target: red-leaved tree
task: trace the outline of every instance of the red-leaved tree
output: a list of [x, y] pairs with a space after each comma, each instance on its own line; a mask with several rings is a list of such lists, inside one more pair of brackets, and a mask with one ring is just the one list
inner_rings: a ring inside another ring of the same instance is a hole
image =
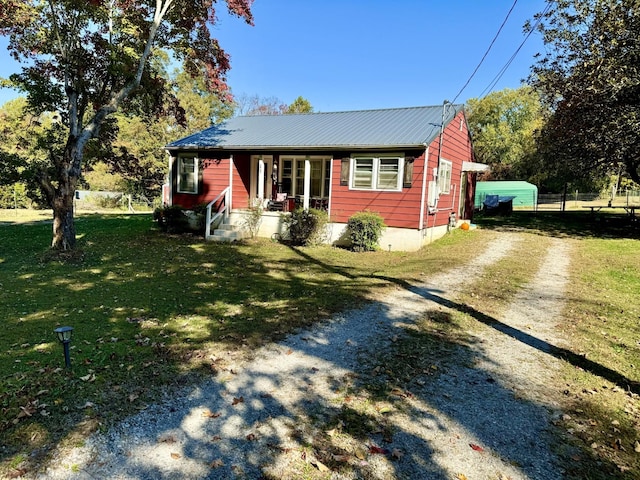
[[[110, 135], [101, 135], [101, 130], [107, 130], [111, 115], [119, 110], [150, 114], [167, 107], [170, 91], [155, 58], [169, 51], [194, 76], [206, 72], [206, 87], [223, 97], [229, 95], [225, 74], [230, 67], [229, 58], [210, 34], [210, 26], [216, 22], [215, 0], [0, 0], [0, 34], [9, 38], [9, 51], [15, 59], [23, 63], [22, 72], [11, 76], [11, 83], [27, 94], [29, 111], [37, 115], [47, 112], [55, 112], [58, 119], [49, 135], [48, 161], [41, 164], [34, 174], [45, 198], [53, 210], [53, 248], [64, 250], [76, 248], [73, 200], [77, 183], [83, 167], [83, 156], [91, 142], [108, 141]], [[252, 25], [251, 0], [225, 0], [226, 6], [231, 13]]]

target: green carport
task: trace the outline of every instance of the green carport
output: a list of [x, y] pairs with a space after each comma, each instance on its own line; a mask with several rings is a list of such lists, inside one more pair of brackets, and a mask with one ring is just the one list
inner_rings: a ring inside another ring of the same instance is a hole
[[475, 209], [481, 209], [485, 198], [489, 195], [496, 195], [500, 197], [513, 197], [512, 203], [514, 208], [522, 207], [536, 210], [537, 206], [538, 189], [536, 185], [523, 181], [487, 181], [485, 182], [479, 181], [476, 185], [474, 204]]

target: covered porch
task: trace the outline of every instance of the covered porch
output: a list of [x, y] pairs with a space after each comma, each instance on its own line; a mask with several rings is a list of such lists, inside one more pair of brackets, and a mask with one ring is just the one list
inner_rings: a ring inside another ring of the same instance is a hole
[[249, 198], [252, 206], [261, 205], [266, 211], [280, 211], [285, 212], [300, 208], [307, 209], [311, 208], [329, 210], [332, 167], [332, 155], [268, 155], [251, 155], [250, 160]]

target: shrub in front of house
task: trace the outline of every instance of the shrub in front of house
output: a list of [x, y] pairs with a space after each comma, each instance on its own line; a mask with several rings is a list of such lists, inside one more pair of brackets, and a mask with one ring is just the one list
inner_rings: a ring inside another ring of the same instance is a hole
[[329, 221], [328, 214], [324, 210], [310, 209], [306, 210], [302, 209], [297, 209], [284, 217], [283, 221], [288, 232], [288, 236], [291, 243], [295, 245], [312, 246], [323, 243], [326, 238], [326, 228]]
[[204, 233], [206, 213], [206, 205], [200, 205], [196, 206], [191, 209], [186, 209], [177, 205], [161, 207], [154, 209], [153, 218], [158, 224], [161, 230], [168, 233], [176, 233], [178, 234], [190, 232], [199, 233]]
[[347, 225], [347, 231], [351, 244], [351, 249], [357, 252], [374, 251], [378, 248], [380, 239], [383, 231], [386, 226], [383, 219], [378, 213], [366, 211], [356, 213], [349, 218]]

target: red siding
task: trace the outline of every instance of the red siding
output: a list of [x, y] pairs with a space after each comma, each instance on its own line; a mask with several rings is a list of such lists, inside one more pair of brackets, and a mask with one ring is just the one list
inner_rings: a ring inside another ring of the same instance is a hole
[[[460, 190], [462, 183], [462, 161], [473, 161], [472, 146], [464, 113], [460, 112], [444, 129], [441, 158], [452, 162], [451, 185], [449, 194], [441, 194], [437, 206], [437, 212], [432, 215], [425, 209], [425, 221], [428, 227], [447, 225], [450, 213], [455, 213], [457, 219], [460, 206]], [[429, 147], [428, 176], [428, 181], [434, 180], [432, 173], [438, 164], [439, 138], [436, 138]]]
[[200, 171], [199, 194], [193, 194], [177, 193], [174, 187], [173, 200], [173, 204], [187, 208], [191, 208], [198, 205], [208, 203], [221, 193], [229, 184], [229, 158], [209, 158], [200, 156]]
[[250, 185], [250, 156], [247, 154], [234, 154], [234, 166], [232, 174], [233, 187], [232, 202], [232, 208], [239, 209], [245, 208], [249, 205]]
[[[420, 204], [422, 196], [422, 176], [424, 168], [424, 153], [412, 152], [416, 154], [413, 170], [412, 184], [410, 188], [404, 188], [399, 192], [355, 190], [350, 190], [348, 186], [340, 186], [341, 158], [333, 158], [333, 168], [331, 200], [331, 215], [332, 221], [346, 223], [351, 215], [360, 211], [367, 210], [379, 213], [385, 220], [386, 226], [404, 228], [419, 228], [420, 210]], [[406, 152], [407, 157], [411, 154]]]

